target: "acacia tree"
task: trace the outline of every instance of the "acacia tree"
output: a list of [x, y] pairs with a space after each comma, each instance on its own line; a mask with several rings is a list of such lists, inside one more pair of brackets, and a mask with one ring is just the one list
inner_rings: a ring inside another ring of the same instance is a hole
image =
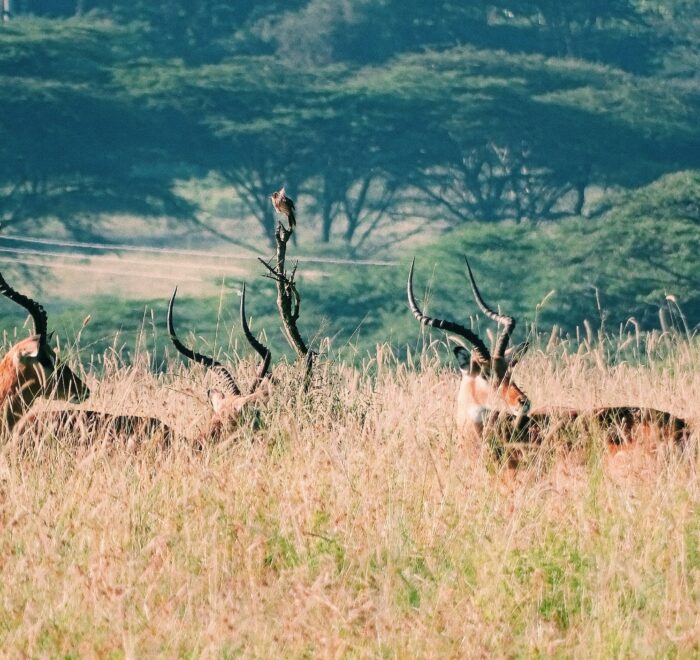
[[[382, 135], [401, 135], [405, 139], [392, 142], [384, 138], [383, 153], [398, 153], [389, 162], [385, 155], [385, 166], [391, 169], [404, 190], [408, 187], [419, 195], [415, 201], [427, 203], [427, 209], [440, 209], [439, 216], [449, 225], [476, 219], [489, 220], [553, 217], [558, 213], [557, 207], [575, 187], [575, 182], [562, 176], [544, 163], [537, 138], [526, 123], [538, 120], [538, 112], [530, 97], [532, 92], [522, 81], [510, 79], [491, 62], [480, 62], [472, 51], [455, 51], [445, 54], [406, 57], [396, 62], [389, 71], [378, 72], [376, 80], [366, 83], [371, 88], [399, 86], [397, 94], [384, 91], [375, 111], [380, 117], [385, 117]], [[484, 67], [492, 68], [491, 77], [484, 80]], [[473, 75], [469, 70], [470, 66], [478, 70]]]
[[[258, 221], [263, 232], [272, 245], [275, 241], [276, 222], [268, 199], [272, 191], [284, 184], [313, 198], [308, 212], [321, 215], [321, 240], [329, 242], [333, 226], [343, 222], [343, 240], [349, 245], [362, 248], [369, 237], [390, 220], [387, 211], [393, 202], [398, 188], [386, 163], [392, 144], [384, 135], [384, 128], [370, 100], [353, 88], [345, 71], [336, 67], [327, 70], [299, 71], [283, 67], [268, 58], [256, 58], [252, 67], [240, 62], [222, 65], [224, 91], [219, 87], [218, 98], [205, 103], [211, 109], [205, 120], [215, 136], [215, 143], [208, 159], [236, 191], [241, 201]], [[265, 105], [260, 105], [260, 98], [271, 98]], [[230, 95], [230, 101], [221, 101]]]
[[[437, 50], [393, 58], [389, 63], [358, 69], [356, 63], [295, 68], [272, 57], [231, 56], [241, 44], [230, 36], [236, 20], [252, 26], [257, 11], [265, 12], [272, 28], [281, 29], [285, 21], [265, 3], [255, 9], [247, 2], [234, 9], [235, 21], [213, 0], [190, 3], [190, 22], [220, 21], [212, 35], [228, 43], [217, 55], [206, 51], [204, 27], [192, 44], [178, 44], [185, 51], [201, 51], [185, 59], [157, 43], [184, 35], [173, 26], [154, 36], [158, 11], [182, 11], [184, 0], [166, 0], [150, 4], [85, 0], [85, 11], [98, 7], [125, 18], [132, 10], [141, 22], [123, 27], [87, 21], [14, 21], [0, 30], [0, 187], [0, 208], [6, 222], [25, 223], [50, 213], [70, 224], [76, 233], [99, 230], [88, 213], [132, 211], [142, 214], [165, 214], [203, 227], [194, 207], [172, 192], [174, 180], [219, 175], [258, 222], [263, 235], [273, 244], [275, 225], [268, 195], [284, 184], [293, 196], [308, 195], [306, 208], [321, 218], [321, 240], [339, 238], [356, 251], [403, 235], [396, 220], [411, 213], [452, 225], [475, 219], [557, 218], [564, 212], [581, 212], [587, 184], [637, 186], [673, 169], [697, 166], [700, 142], [697, 125], [698, 101], [692, 85], [634, 76], [612, 68], [576, 61], [470, 48], [447, 48], [463, 28], [458, 18], [485, 18], [452, 5], [431, 24], [431, 9], [410, 0], [403, 15], [396, 15], [397, 4], [351, 0], [335, 20], [329, 39], [338, 39], [334, 56], [351, 58], [356, 29], [374, 17], [376, 29], [389, 44], [391, 35], [417, 21], [408, 41], [397, 43], [396, 49], [413, 48], [422, 34]], [[533, 31], [537, 16], [552, 17], [559, 3], [514, 1], [494, 4]], [[613, 1], [614, 11], [587, 14], [579, 0], [563, 9], [574, 32], [593, 20], [614, 23], [613, 12], [624, 25], [625, 1]], [[332, 2], [320, 0], [286, 5], [287, 10], [308, 21], [313, 12], [296, 12], [300, 6], [333, 11]], [[244, 41], [249, 48], [256, 37], [252, 28]], [[199, 16], [206, 6], [212, 8], [211, 16]], [[284, 33], [289, 45], [298, 37]]]
[[309, 176], [308, 158], [311, 141], [304, 127], [312, 123], [317, 110], [311, 107], [310, 99], [314, 98], [313, 80], [299, 72], [292, 71], [267, 58], [257, 58], [247, 61], [238, 61], [224, 64], [217, 76], [223, 73], [226, 82], [211, 103], [212, 109], [204, 120], [216, 138], [209, 160], [238, 194], [239, 198], [258, 222], [263, 233], [271, 245], [275, 244], [276, 223], [270, 203], [270, 194], [282, 185], [297, 187]]
[[[0, 31], [0, 106], [0, 189], [0, 219], [7, 225], [21, 229], [50, 216], [60, 222], [69, 235], [96, 238], [101, 231], [93, 216], [103, 213], [133, 212], [147, 216], [160, 215], [183, 219], [190, 217], [192, 207], [172, 191], [170, 173], [154, 165], [176, 159], [173, 152], [183, 146], [181, 138], [162, 142], [155, 117], [140, 112], [125, 89], [113, 80], [112, 71], [133, 35], [114, 27], [77, 22], [59, 26], [50, 21], [15, 22]], [[180, 132], [173, 125], [174, 137]]]
[[493, 4], [492, 16], [495, 29], [511, 26], [511, 33], [521, 33], [520, 40], [529, 52], [540, 52], [561, 57], [583, 58], [594, 61], [612, 63], [630, 70], [639, 72], [648, 70], [654, 50], [654, 37], [647, 25], [639, 3], [631, 0], [497, 0]]
[[334, 228], [341, 224], [343, 241], [357, 250], [363, 248], [369, 238], [390, 223], [389, 211], [395, 203], [400, 187], [390, 166], [391, 161], [397, 154], [373, 99], [364, 93], [349, 93], [344, 81], [335, 94], [329, 94], [330, 106], [322, 119], [308, 126], [305, 132], [313, 142], [314, 147], [309, 156], [311, 178], [306, 187], [316, 202], [311, 209], [321, 216], [321, 240], [326, 243], [330, 241]]
[[503, 219], [554, 219], [583, 210], [587, 186], [640, 185], [674, 168], [696, 166], [699, 133], [690, 118], [697, 115], [698, 98], [683, 85], [633, 77], [618, 70], [531, 56], [512, 56], [468, 49], [403, 57], [368, 77], [367, 86], [384, 86], [387, 99], [393, 95], [394, 116], [404, 118], [399, 132], [411, 138], [402, 159], [406, 175], [400, 179], [418, 193], [415, 200], [425, 202], [425, 212], [440, 210], [441, 219], [451, 226], [475, 219], [495, 221]]
[[306, 177], [301, 161], [304, 148], [300, 141], [304, 138], [287, 121], [281, 125], [273, 119], [260, 118], [252, 128], [235, 121], [225, 120], [216, 129], [216, 143], [210, 155], [210, 163], [215, 166], [224, 181], [234, 189], [240, 202], [257, 221], [262, 233], [271, 246], [275, 244], [277, 223], [270, 202], [270, 195], [282, 185], [293, 186]]
[[186, 123], [192, 147], [185, 158], [201, 172], [215, 173], [234, 189], [238, 199], [256, 219], [264, 236], [274, 245], [275, 224], [269, 201], [269, 195], [283, 183], [299, 181], [302, 159], [298, 156], [303, 149], [303, 140], [298, 131], [299, 121], [304, 112], [305, 95], [310, 93], [311, 85], [299, 74], [295, 74], [270, 58], [238, 57], [215, 64], [200, 66], [191, 66], [175, 60], [164, 62], [148, 62], [130, 67], [126, 84], [141, 105]]

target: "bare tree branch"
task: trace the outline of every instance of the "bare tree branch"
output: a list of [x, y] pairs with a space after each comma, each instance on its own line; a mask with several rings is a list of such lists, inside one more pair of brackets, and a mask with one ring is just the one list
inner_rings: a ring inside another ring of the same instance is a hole
[[306, 357], [309, 350], [297, 327], [297, 322], [300, 314], [301, 298], [295, 282], [297, 264], [293, 268], [289, 274], [286, 269], [286, 254], [287, 244], [294, 231], [293, 227], [287, 228], [279, 221], [275, 232], [276, 246], [275, 266], [261, 258], [258, 259], [268, 271], [267, 277], [275, 280], [277, 288], [277, 305], [283, 325], [283, 331], [288, 342], [299, 358]]

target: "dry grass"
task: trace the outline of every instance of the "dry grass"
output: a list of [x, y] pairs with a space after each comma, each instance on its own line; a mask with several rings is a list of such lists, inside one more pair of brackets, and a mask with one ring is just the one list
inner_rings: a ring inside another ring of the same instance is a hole
[[[506, 481], [488, 456], [458, 438], [450, 420], [457, 378], [424, 353], [420, 369], [398, 364], [385, 347], [363, 371], [334, 366], [319, 374], [315, 389], [305, 401], [296, 395], [294, 369], [280, 368], [281, 385], [262, 416], [257, 434], [247, 424], [237, 436], [197, 453], [188, 441], [207, 418], [204, 375], [178, 366], [156, 378], [143, 355], [131, 369], [108, 357], [90, 405], [98, 409], [155, 415], [174, 425], [184, 437], [167, 451], [146, 444], [136, 451], [100, 443], [87, 447], [72, 446], [69, 439], [40, 438], [31, 443], [6, 443], [0, 453], [0, 640], [4, 654], [39, 656], [379, 656], [397, 657], [554, 655], [586, 657], [691, 655], [700, 653], [700, 495], [695, 458], [670, 459], [621, 479], [610, 476], [594, 450], [587, 461], [525, 474], [515, 483]], [[698, 424], [700, 347], [680, 344], [670, 357], [649, 366], [605, 366], [594, 348], [567, 357], [555, 347], [546, 354], [534, 352], [518, 369], [519, 380], [536, 404], [638, 403], [666, 408]], [[254, 365], [248, 361], [238, 368], [242, 382], [252, 375]]]

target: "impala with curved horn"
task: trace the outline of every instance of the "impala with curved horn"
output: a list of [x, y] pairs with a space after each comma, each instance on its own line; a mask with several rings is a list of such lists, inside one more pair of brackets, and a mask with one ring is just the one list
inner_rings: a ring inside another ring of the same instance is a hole
[[[609, 451], [614, 452], [622, 446], [644, 440], [666, 440], [682, 445], [691, 435], [685, 420], [670, 413], [651, 408], [629, 406], [601, 407], [588, 410], [548, 407], [543, 407], [530, 411], [530, 401], [512, 379], [512, 370], [528, 348], [527, 342], [506, 350], [516, 322], [515, 318], [497, 313], [484, 303], [467, 260], [467, 268], [473, 295], [482, 313], [503, 327], [491, 354], [478, 336], [470, 330], [456, 323], [434, 319], [423, 314], [416, 304], [412, 286], [414, 263], [409, 272], [407, 289], [409, 305], [416, 319], [422, 323], [454, 333], [471, 344], [471, 357], [461, 345], [453, 349], [462, 373], [456, 416], [459, 428], [482, 436], [486, 423], [503, 422], [495, 430], [505, 436], [504, 440], [513, 439], [539, 443], [548, 436], [566, 429], [580, 430], [580, 424], [598, 426], [602, 431]], [[492, 407], [500, 400], [507, 406], [510, 414], [503, 415]]]
[[[413, 289], [414, 260], [409, 271], [407, 289], [409, 307], [417, 320], [422, 324], [444, 330], [464, 340], [470, 345], [471, 351], [459, 343], [453, 350], [462, 374], [457, 400], [456, 421], [461, 431], [481, 436], [486, 426], [491, 424], [498, 419], [514, 423], [528, 411], [530, 403], [526, 395], [512, 380], [512, 370], [527, 349], [527, 342], [513, 349], [506, 350], [516, 322], [514, 318], [496, 313], [485, 304], [475, 283], [471, 269], [467, 263], [473, 294], [481, 310], [490, 318], [503, 327], [492, 354], [479, 336], [470, 329], [455, 322], [433, 318], [424, 314], [417, 305]], [[501, 411], [505, 405], [507, 412]]]
[[32, 317], [35, 334], [13, 345], [0, 362], [0, 400], [5, 428], [11, 430], [38, 396], [52, 397], [77, 403], [87, 398], [90, 392], [87, 386], [69, 367], [65, 362], [59, 361], [55, 352], [49, 345], [50, 336], [47, 332], [47, 315], [43, 306], [12, 288], [0, 273], [0, 294], [24, 308]]
[[168, 330], [172, 343], [179, 352], [188, 359], [201, 364], [210, 369], [218, 376], [222, 389], [209, 389], [208, 397], [214, 411], [214, 416], [211, 421], [208, 432], [203, 433], [201, 438], [218, 437], [229, 428], [234, 427], [246, 407], [251, 403], [264, 400], [269, 394], [269, 388], [259, 388], [268, 375], [271, 359], [271, 351], [254, 337], [248, 325], [245, 312], [245, 283], [242, 289], [240, 309], [241, 326], [247, 341], [260, 356], [262, 361], [254, 380], [247, 394], [243, 394], [229, 370], [222, 364], [211, 357], [196, 352], [184, 345], [178, 338], [174, 328], [173, 311], [177, 290], [176, 286], [169, 303], [167, 317]]

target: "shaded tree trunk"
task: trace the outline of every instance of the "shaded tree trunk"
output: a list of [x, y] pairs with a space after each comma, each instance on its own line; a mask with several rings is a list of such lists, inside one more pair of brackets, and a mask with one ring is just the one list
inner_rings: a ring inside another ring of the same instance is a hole
[[574, 214], [580, 216], [583, 210], [585, 202], [585, 193], [586, 183], [577, 183], [575, 188], [576, 192], [576, 201], [574, 207]]
[[323, 243], [330, 243], [330, 236], [333, 219], [333, 212], [332, 203], [326, 198], [324, 197], [322, 211], [322, 226], [321, 237]]
[[10, 20], [13, 15], [13, 0], [2, 0], [2, 22], [4, 23]]
[[360, 190], [355, 201], [353, 203], [346, 193], [345, 199], [343, 204], [347, 219], [347, 227], [344, 236], [345, 243], [351, 243], [353, 239], [360, 222], [360, 216], [366, 201], [372, 179], [371, 174], [363, 180]]
[[333, 224], [336, 219], [336, 214], [339, 202], [342, 198], [343, 186], [333, 174], [325, 171], [321, 178], [322, 184], [318, 192], [317, 199], [320, 199], [321, 225], [321, 239], [323, 243], [329, 243]]

